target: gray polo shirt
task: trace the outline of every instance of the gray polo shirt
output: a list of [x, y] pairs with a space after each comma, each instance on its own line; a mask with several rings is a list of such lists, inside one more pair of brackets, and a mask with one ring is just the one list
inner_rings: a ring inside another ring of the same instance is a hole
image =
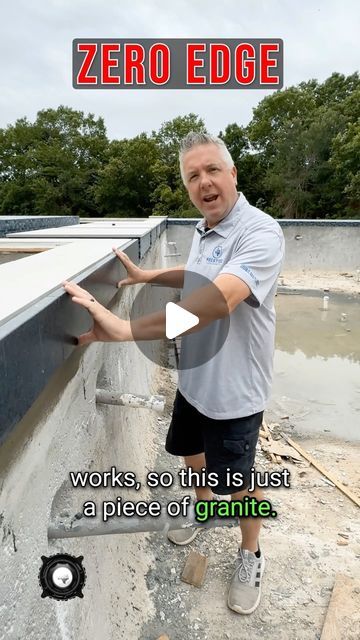
[[[272, 217], [248, 203], [241, 192], [237, 201], [230, 213], [212, 229], [204, 232], [204, 219], [197, 224], [185, 272], [183, 298], [194, 289], [194, 279], [187, 276], [187, 271], [198, 273], [212, 281], [220, 274], [233, 274], [245, 282], [252, 292], [249, 298], [237, 306], [227, 319], [214, 321], [206, 328], [213, 332], [211, 338], [215, 341], [220, 339], [221, 323], [228, 323], [228, 336], [221, 348], [210, 360], [199, 366], [188, 369], [179, 370], [179, 390], [186, 399], [203, 414], [213, 419], [229, 419], [251, 415], [264, 410], [270, 394], [272, 377], [275, 330], [274, 298], [284, 253], [284, 240], [281, 228]], [[188, 351], [194, 351], [194, 342], [189, 336], [182, 337], [181, 358], [184, 362]], [[207, 347], [199, 331], [196, 347], [200, 352]], [[206, 343], [210, 337], [207, 331]]]

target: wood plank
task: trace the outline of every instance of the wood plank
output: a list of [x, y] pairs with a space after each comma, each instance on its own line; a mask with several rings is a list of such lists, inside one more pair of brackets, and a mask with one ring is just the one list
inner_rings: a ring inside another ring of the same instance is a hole
[[[273, 442], [273, 440], [268, 426], [265, 420], [266, 419], [263, 419], [262, 426], [265, 433], [265, 439], [266, 437], [269, 443]], [[271, 461], [275, 463], [277, 462], [281, 462], [281, 457], [276, 455], [269, 451], [270, 455]]]
[[281, 434], [285, 441], [293, 447], [307, 460], [323, 475], [336, 485], [337, 488], [341, 491], [349, 498], [358, 506], [360, 507], [360, 499], [354, 494], [346, 487], [331, 473], [322, 465], [310, 454], [298, 444], [284, 434]]
[[302, 461], [302, 456], [292, 447], [288, 445], [285, 445], [279, 441], [270, 440], [272, 441], [269, 443], [265, 442], [264, 447], [268, 451], [276, 455], [286, 457], [293, 458], [297, 460]]
[[265, 436], [269, 439], [271, 439], [271, 435], [269, 429], [269, 428], [265, 420], [266, 419], [263, 419], [262, 426], [265, 433]]
[[197, 552], [191, 551], [188, 557], [183, 571], [181, 576], [181, 580], [189, 584], [191, 584], [197, 587], [201, 587], [204, 581], [207, 569], [208, 563], [208, 557], [201, 554]]
[[360, 581], [341, 574], [336, 574], [335, 581], [320, 640], [355, 640], [359, 638], [360, 610]]

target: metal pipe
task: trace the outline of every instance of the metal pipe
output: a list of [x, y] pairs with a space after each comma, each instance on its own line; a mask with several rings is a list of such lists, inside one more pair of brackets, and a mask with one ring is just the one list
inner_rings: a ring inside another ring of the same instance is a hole
[[171, 248], [172, 252], [164, 255], [164, 257], [176, 257], [181, 255], [182, 254], [177, 251], [177, 246], [176, 242], [172, 241], [166, 243]]
[[58, 539], [80, 537], [148, 532], [161, 532], [166, 534], [168, 530], [192, 527], [201, 527], [206, 529], [238, 524], [238, 519], [234, 518], [211, 518], [205, 522], [196, 522], [195, 517], [194, 505], [190, 505], [188, 509], [188, 516], [171, 517], [167, 513], [162, 513], [157, 517], [146, 516], [142, 517], [121, 517], [107, 520], [106, 523], [95, 518], [87, 518], [78, 513], [76, 518], [67, 523], [60, 521], [57, 523], [51, 523], [48, 528], [48, 539]]
[[96, 389], [96, 403], [105, 404], [126, 406], [130, 408], [145, 408], [153, 410], [160, 413], [164, 411], [165, 403], [165, 397], [161, 395], [153, 395], [149, 396], [132, 394], [122, 394], [102, 389]]

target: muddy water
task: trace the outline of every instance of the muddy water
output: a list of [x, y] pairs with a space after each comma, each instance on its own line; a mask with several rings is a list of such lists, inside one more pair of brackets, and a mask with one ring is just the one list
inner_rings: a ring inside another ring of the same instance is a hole
[[350, 440], [360, 440], [360, 298], [341, 295], [329, 294], [329, 303], [327, 312], [323, 310], [323, 293], [317, 294], [286, 295], [278, 294], [276, 299], [277, 319], [276, 349], [274, 363], [274, 380], [272, 397], [269, 406], [280, 417], [289, 416], [290, 423], [295, 425], [297, 429], [312, 432], [329, 432], [333, 435]]

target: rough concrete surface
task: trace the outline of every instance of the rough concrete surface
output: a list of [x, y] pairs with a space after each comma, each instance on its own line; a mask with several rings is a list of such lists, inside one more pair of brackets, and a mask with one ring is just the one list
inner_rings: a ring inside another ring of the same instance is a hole
[[[299, 465], [288, 463], [284, 464], [291, 471], [291, 489], [267, 489], [266, 494], [278, 512], [278, 517], [264, 521], [260, 542], [267, 564], [263, 581], [262, 602], [252, 615], [242, 616], [230, 611], [226, 604], [227, 589], [233, 569], [239, 538], [238, 528], [219, 528], [202, 532], [188, 547], [177, 547], [168, 542], [164, 535], [152, 533], [149, 537], [149, 549], [155, 560], [147, 575], [147, 586], [156, 613], [147, 617], [138, 640], [155, 640], [164, 632], [173, 640], [224, 640], [233, 639], [248, 640], [319, 640], [336, 574], [341, 573], [350, 576], [359, 576], [360, 542], [359, 509], [337, 489], [325, 483], [320, 473], [305, 462]], [[360, 479], [358, 471], [360, 444], [347, 442], [321, 435], [304, 437], [286, 420], [280, 421], [280, 429], [287, 433], [360, 496]], [[180, 576], [190, 550], [196, 550], [210, 558], [204, 586], [199, 589], [181, 582]], [[159, 431], [156, 442], [158, 449], [156, 469], [175, 473], [180, 467], [180, 461], [165, 452], [164, 445], [171, 409], [169, 405], [167, 414], [157, 419]], [[151, 490], [163, 503], [170, 499], [179, 499], [186, 491], [175, 484], [169, 489]], [[256, 463], [258, 470], [269, 470], [283, 468], [268, 461], [258, 444]], [[164, 381], [158, 392], [166, 393], [169, 398], [173, 397], [175, 386], [168, 373], [164, 373]], [[360, 636], [360, 618], [348, 636], [343, 640], [357, 640]], [[270, 424], [282, 417], [268, 414], [266, 418]]]
[[[95, 405], [96, 388], [108, 388], [120, 392], [151, 395], [156, 392], [157, 367], [152, 360], [145, 359], [135, 344], [95, 344], [75, 351], [54, 376], [28, 412], [0, 448], [0, 542], [1, 564], [0, 599], [0, 640], [90, 640], [122, 638], [136, 638], [143, 622], [154, 610], [145, 580], [151, 557], [146, 546], [146, 536], [127, 535], [52, 541], [47, 539], [47, 528], [54, 515], [66, 511], [73, 514], [81, 511], [84, 500], [91, 498], [100, 504], [103, 499], [117, 496], [117, 489], [75, 489], [70, 486], [69, 471], [106, 471], [114, 464], [120, 470], [133, 472], [143, 478], [145, 468], [153, 467], [155, 451], [152, 444], [156, 414], [144, 409]], [[83, 556], [87, 577], [83, 598], [61, 602], [42, 597], [38, 578], [42, 555], [49, 556], [60, 552]], [[123, 317], [127, 316], [137, 289], [128, 287], [119, 294], [114, 311]], [[160, 259], [161, 243], [148, 258], [146, 265]]]
[[304, 270], [288, 270], [285, 266], [279, 279], [279, 284], [285, 287], [299, 289], [306, 289], [327, 290], [330, 292], [342, 292], [355, 295], [360, 297], [360, 266], [356, 270], [332, 271], [324, 271], [318, 270], [311, 272]]
[[[159, 369], [133, 345], [105, 344], [81, 349], [71, 357], [0, 450], [0, 524], [1, 530], [0, 639], [7, 640], [155, 640], [164, 633], [173, 640], [319, 640], [336, 574], [359, 575], [360, 543], [359, 509], [336, 488], [329, 486], [312, 466], [287, 463], [292, 479], [291, 488], [266, 491], [279, 516], [264, 523], [260, 542], [267, 561], [261, 604], [251, 616], [240, 616], [226, 608], [226, 595], [240, 537], [237, 528], [222, 528], [202, 532], [188, 548], [172, 546], [163, 534], [138, 534], [80, 539], [47, 541], [47, 526], [54, 514], [64, 510], [78, 512], [85, 498], [100, 500], [120, 494], [117, 490], [70, 490], [68, 479], [70, 470], [107, 470], [114, 464], [121, 470], [134, 470], [142, 481], [149, 470], [177, 472], [182, 462], [163, 451], [175, 390], [175, 382], [169, 371]], [[360, 497], [359, 460], [360, 444], [330, 437], [326, 434], [303, 436], [295, 421], [288, 421], [285, 416], [267, 413], [267, 422], [278, 424]], [[49, 555], [60, 551], [83, 556], [87, 577], [83, 600], [77, 599], [65, 603], [41, 598], [38, 577], [41, 555]], [[161, 418], [144, 410], [95, 405], [95, 392], [98, 387], [139, 394], [164, 394], [167, 399], [166, 411]], [[210, 557], [204, 585], [198, 589], [179, 580], [190, 548]], [[359, 285], [352, 276], [325, 274], [313, 281], [300, 271], [293, 281], [285, 270], [290, 286], [320, 289], [326, 281], [338, 291], [354, 285], [354, 294], [358, 295]], [[143, 492], [137, 498], [178, 499], [186, 492], [175, 483], [172, 488]], [[124, 317], [136, 293], [129, 287], [122, 295], [115, 311]], [[167, 265], [186, 261], [186, 237], [178, 239], [179, 261], [167, 257]], [[257, 468], [269, 470], [274, 468], [259, 448], [257, 454]], [[359, 640], [360, 622], [354, 624], [345, 640]], [[146, 266], [161, 264], [160, 255], [151, 253]], [[125, 491], [124, 497], [134, 496], [133, 492]], [[162, 254], [169, 250], [163, 245]]]

